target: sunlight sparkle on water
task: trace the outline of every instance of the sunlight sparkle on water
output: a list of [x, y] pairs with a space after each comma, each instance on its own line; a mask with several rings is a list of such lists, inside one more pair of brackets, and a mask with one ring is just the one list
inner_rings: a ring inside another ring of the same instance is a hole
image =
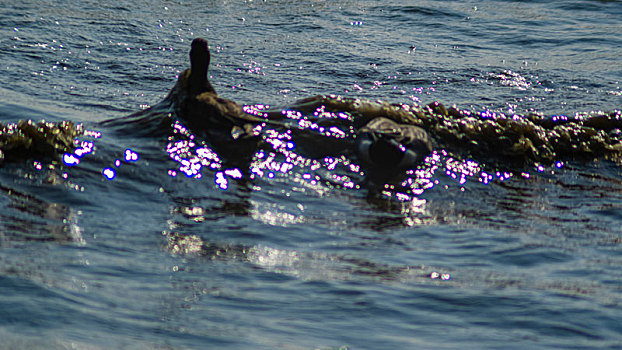
[[265, 105], [255, 105], [253, 106], [243, 106], [242, 108], [245, 113], [259, 117], [267, 118], [269, 114], [262, 111], [269, 108], [269, 106]]
[[195, 135], [190, 132], [187, 128], [178, 122], [175, 121], [173, 133], [181, 135], [181, 140], [174, 137], [169, 137], [169, 142], [166, 149], [170, 158], [179, 164], [178, 170], [169, 170], [167, 174], [172, 177], [177, 176], [178, 171], [186, 175], [186, 177], [199, 179], [202, 177], [201, 170], [204, 166], [213, 169], [221, 169], [221, 161], [215, 152], [203, 142], [195, 141]]
[[230, 177], [237, 179], [241, 179], [242, 177], [242, 173], [239, 169], [235, 168], [231, 169], [228, 169], [223, 172]]
[[430, 274], [430, 278], [433, 279], [440, 279], [445, 281], [451, 279], [451, 275], [448, 273], [440, 273], [435, 271]]
[[137, 153], [132, 150], [128, 148], [128, 149], [125, 150], [124, 155], [125, 158], [124, 158], [126, 162], [136, 162], [139, 158], [139, 157], [138, 153]]
[[228, 188], [228, 181], [224, 173], [222, 172], [217, 172], [215, 175], [215, 184], [217, 184], [219, 188], [223, 190], [227, 190]]
[[73, 166], [78, 165], [80, 161], [78, 157], [77, 158], [74, 154], [66, 153], [63, 156], [63, 163], [68, 166]]
[[77, 143], [79, 147], [78, 147], [73, 151], [76, 156], [81, 158], [84, 155], [92, 153], [94, 149], [94, 143], [90, 141], [82, 141], [76, 140], [76, 145]]
[[104, 168], [102, 172], [103, 176], [107, 179], [109, 180], [113, 180], [116, 176], [116, 171], [111, 168]]

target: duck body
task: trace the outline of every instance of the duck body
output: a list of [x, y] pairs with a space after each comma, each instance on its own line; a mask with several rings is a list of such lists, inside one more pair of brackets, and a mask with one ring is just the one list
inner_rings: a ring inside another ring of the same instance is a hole
[[232, 127], [243, 120], [238, 120], [244, 113], [241, 107], [233, 101], [220, 97], [212, 86], [207, 77], [210, 60], [210, 54], [207, 41], [201, 38], [196, 38], [191, 45], [190, 56], [191, 68], [184, 71], [180, 74], [176, 85], [168, 96], [173, 100], [174, 108], [178, 116], [183, 120], [196, 132], [202, 132], [214, 128], [221, 128]]
[[230, 129], [239, 124], [243, 124], [240, 118], [244, 113], [241, 107], [233, 101], [223, 98], [212, 92], [204, 92], [194, 96], [188, 96], [178, 108], [177, 111], [187, 123], [190, 128], [196, 132], [207, 132], [213, 129]]

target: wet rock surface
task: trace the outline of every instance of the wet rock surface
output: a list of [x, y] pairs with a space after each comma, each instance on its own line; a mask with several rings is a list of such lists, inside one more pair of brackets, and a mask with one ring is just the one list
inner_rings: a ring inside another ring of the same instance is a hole
[[0, 124], [0, 163], [7, 161], [17, 161], [32, 158], [58, 159], [64, 153], [73, 151], [75, 148], [75, 139], [84, 132], [82, 124], [75, 124], [70, 121], [62, 121], [57, 123], [42, 121], [37, 122], [30, 120], [24, 120], [16, 123]]
[[597, 111], [573, 116], [546, 116], [535, 113], [523, 116], [519, 115], [507, 115], [489, 111], [475, 112], [458, 109], [454, 107], [446, 108], [442, 103], [434, 102], [424, 106], [414, 106], [388, 103], [380, 101], [374, 102], [336, 96], [319, 97], [329, 109], [346, 111], [360, 115], [365, 119], [381, 116], [389, 118], [398, 122], [420, 126], [433, 136], [438, 146], [446, 148], [462, 156], [473, 157], [483, 160], [492, 160], [495, 164], [503, 166], [523, 166], [534, 163], [550, 164], [558, 160], [590, 160], [605, 158], [619, 162], [622, 154], [621, 132], [622, 124], [622, 113], [618, 110], [609, 113]]

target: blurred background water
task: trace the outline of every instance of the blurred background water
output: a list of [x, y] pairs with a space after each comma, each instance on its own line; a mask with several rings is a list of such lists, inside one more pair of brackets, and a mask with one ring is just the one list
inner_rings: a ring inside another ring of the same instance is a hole
[[[622, 1], [354, 1], [272, 0], [89, 1], [3, 1], [0, 13], [0, 120], [4, 123], [25, 119], [81, 122], [98, 133], [95, 152], [76, 166], [32, 160], [0, 167], [0, 348], [165, 349], [221, 348], [484, 349], [622, 349], [621, 266], [622, 182], [620, 167], [611, 161], [567, 162], [548, 167], [534, 165], [525, 169], [493, 169], [465, 159], [452, 159], [440, 150], [437, 170], [428, 172], [430, 187], [410, 200], [368, 199], [364, 189], [347, 189], [303, 182], [295, 173], [246, 181], [231, 179], [223, 189], [218, 170], [203, 169], [200, 177], [170, 176], [173, 163], [163, 140], [135, 137], [102, 128], [97, 122], [143, 110], [162, 100], [188, 62], [189, 44], [194, 37], [208, 38], [212, 52], [211, 82], [220, 94], [243, 104], [284, 106], [311, 95], [332, 94], [410, 104], [438, 101], [467, 110], [556, 115], [620, 109], [622, 105]], [[203, 242], [203, 254], [176, 252], [175, 236]], [[102, 176], [107, 168], [116, 170], [114, 181]]]

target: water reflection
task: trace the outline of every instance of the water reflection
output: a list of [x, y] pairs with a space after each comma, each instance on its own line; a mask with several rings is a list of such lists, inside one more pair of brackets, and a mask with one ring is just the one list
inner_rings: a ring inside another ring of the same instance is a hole
[[445, 272], [440, 273], [432, 267], [426, 266], [396, 266], [378, 263], [362, 258], [338, 255], [321, 252], [306, 252], [275, 248], [263, 245], [221, 244], [207, 241], [194, 234], [184, 234], [177, 232], [163, 232], [167, 240], [167, 248], [172, 254], [181, 255], [189, 258], [198, 257], [218, 261], [242, 261], [274, 273], [280, 273], [296, 277], [305, 280], [358, 280], [368, 278], [381, 281], [390, 281], [410, 279], [441, 279], [447, 282], [450, 278], [450, 274]]
[[[275, 180], [267, 178], [263, 181], [265, 188], [249, 182], [239, 182], [236, 190], [225, 195], [212, 197], [175, 196], [171, 198], [175, 204], [166, 228], [162, 233], [166, 241], [166, 248], [171, 254], [181, 256], [187, 259], [184, 264], [193, 264], [194, 259], [206, 259], [217, 262], [243, 262], [272, 273], [283, 274], [305, 280], [353, 280], [370, 279], [388, 282], [414, 279], [448, 281], [449, 272], [428, 266], [409, 266], [376, 262], [373, 258], [329, 252], [323, 249], [283, 248], [270, 244], [278, 235], [262, 236], [271, 230], [259, 229], [264, 225], [287, 229], [283, 232], [291, 240], [299, 235], [287, 230], [296, 227], [303, 231], [308, 226], [346, 225], [348, 232], [357, 232], [357, 227], [365, 228], [365, 232], [352, 237], [357, 247], [377, 244], [382, 247], [387, 244], [399, 246], [405, 244], [390, 237], [390, 227], [404, 227], [408, 222], [412, 225], [430, 224], [433, 219], [426, 209], [426, 200], [420, 199], [405, 202], [391, 201], [378, 197], [363, 198], [356, 196], [351, 198], [359, 208], [342, 210], [351, 214], [347, 218], [336, 212], [334, 219], [325, 215], [326, 208], [317, 213], [315, 205], [302, 199], [322, 198], [315, 192], [306, 192], [302, 186], [289, 192], [287, 182], [269, 184]], [[382, 207], [387, 215], [383, 215], [376, 210], [369, 211], [369, 203]], [[278, 194], [281, 201], [268, 200]], [[387, 236], [376, 236], [379, 231], [385, 231]], [[314, 237], [306, 237], [309, 242], [315, 241]], [[436, 277], [435, 273], [440, 273], [443, 277]], [[252, 243], [258, 239], [261, 243]]]
[[0, 245], [4, 246], [26, 241], [45, 242], [50, 241], [62, 243], [73, 243], [81, 245], [86, 244], [81, 228], [78, 224], [78, 219], [80, 212], [62, 204], [47, 201], [30, 194], [24, 193], [14, 189], [0, 185], [0, 191], [6, 198], [7, 202], [2, 205], [3, 209], [0, 213]]

